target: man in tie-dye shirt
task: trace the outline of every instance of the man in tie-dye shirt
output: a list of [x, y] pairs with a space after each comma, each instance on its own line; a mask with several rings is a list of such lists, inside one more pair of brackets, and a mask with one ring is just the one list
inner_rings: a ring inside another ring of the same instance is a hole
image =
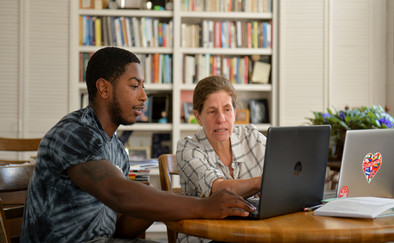
[[[160, 191], [141, 183], [128, 180], [129, 160], [122, 144], [116, 136], [116, 131], [119, 125], [132, 125], [142, 112], [147, 97], [144, 90], [143, 73], [139, 59], [133, 54], [126, 50], [114, 47], [108, 47], [97, 51], [90, 59], [86, 72], [86, 80], [89, 97], [89, 107], [71, 113], [62, 118], [43, 138], [39, 148], [35, 168], [29, 185], [24, 214], [21, 242], [141, 242], [134, 237], [142, 232], [155, 221], [165, 221], [186, 218], [223, 218], [227, 216], [246, 216], [254, 209], [241, 197], [227, 190], [223, 190], [203, 200]], [[127, 241], [118, 238], [128, 238]]]

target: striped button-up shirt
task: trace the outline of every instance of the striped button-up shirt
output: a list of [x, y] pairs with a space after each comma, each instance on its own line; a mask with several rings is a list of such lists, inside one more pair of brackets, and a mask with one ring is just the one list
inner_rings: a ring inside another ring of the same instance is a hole
[[231, 175], [228, 167], [222, 163], [219, 157], [215, 152], [208, 140], [203, 129], [200, 129], [194, 136], [185, 138], [177, 142], [177, 149], [176, 156], [182, 190], [185, 195], [203, 197], [207, 197], [210, 195], [213, 182], [218, 178], [231, 179], [247, 179], [262, 175], [263, 171], [266, 137], [261, 133], [257, 129], [253, 124], [248, 125], [243, 125], [235, 126], [232, 134], [230, 138], [233, 157], [231, 165], [233, 170], [233, 178]]

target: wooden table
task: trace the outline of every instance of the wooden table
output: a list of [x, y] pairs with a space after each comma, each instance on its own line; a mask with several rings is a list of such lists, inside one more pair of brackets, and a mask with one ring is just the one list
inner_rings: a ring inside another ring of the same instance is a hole
[[261, 220], [236, 220], [232, 219], [220, 220], [191, 219], [178, 221], [166, 222], [167, 227], [174, 231], [209, 239], [220, 241], [233, 242], [381, 242], [394, 241], [394, 217], [377, 218], [373, 220], [369, 219], [363, 219], [341, 218], [317, 216], [313, 215], [313, 212], [299, 212], [295, 213]]

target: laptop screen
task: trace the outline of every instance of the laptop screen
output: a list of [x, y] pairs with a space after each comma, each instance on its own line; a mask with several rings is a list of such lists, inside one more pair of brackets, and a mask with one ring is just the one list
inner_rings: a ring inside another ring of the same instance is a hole
[[323, 196], [331, 127], [328, 125], [321, 125], [319, 126], [276, 127], [272, 127], [268, 129], [265, 159], [264, 164], [264, 170], [262, 178], [261, 193], [257, 219], [261, 219], [285, 214], [300, 211], [307, 207], [313, 206], [321, 203]]
[[348, 130], [346, 134], [343, 157], [342, 158], [337, 194], [338, 197], [369, 196], [382, 197], [393, 197], [394, 183], [394, 151], [393, 147], [394, 141], [394, 129], [364, 129], [362, 130]]

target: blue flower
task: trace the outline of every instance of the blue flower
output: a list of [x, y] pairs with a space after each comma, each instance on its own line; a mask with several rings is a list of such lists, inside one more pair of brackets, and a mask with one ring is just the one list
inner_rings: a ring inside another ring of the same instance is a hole
[[327, 119], [328, 119], [332, 116], [328, 113], [322, 113], [321, 115], [325, 122], [326, 123], [327, 123]]
[[389, 128], [391, 128], [393, 124], [392, 124], [390, 120], [385, 117], [380, 118], [378, 121], [381, 123], [379, 124], [384, 124]]
[[345, 113], [342, 111], [340, 111], [338, 115], [338, 116], [341, 121], [345, 121], [345, 117], [346, 117]]

